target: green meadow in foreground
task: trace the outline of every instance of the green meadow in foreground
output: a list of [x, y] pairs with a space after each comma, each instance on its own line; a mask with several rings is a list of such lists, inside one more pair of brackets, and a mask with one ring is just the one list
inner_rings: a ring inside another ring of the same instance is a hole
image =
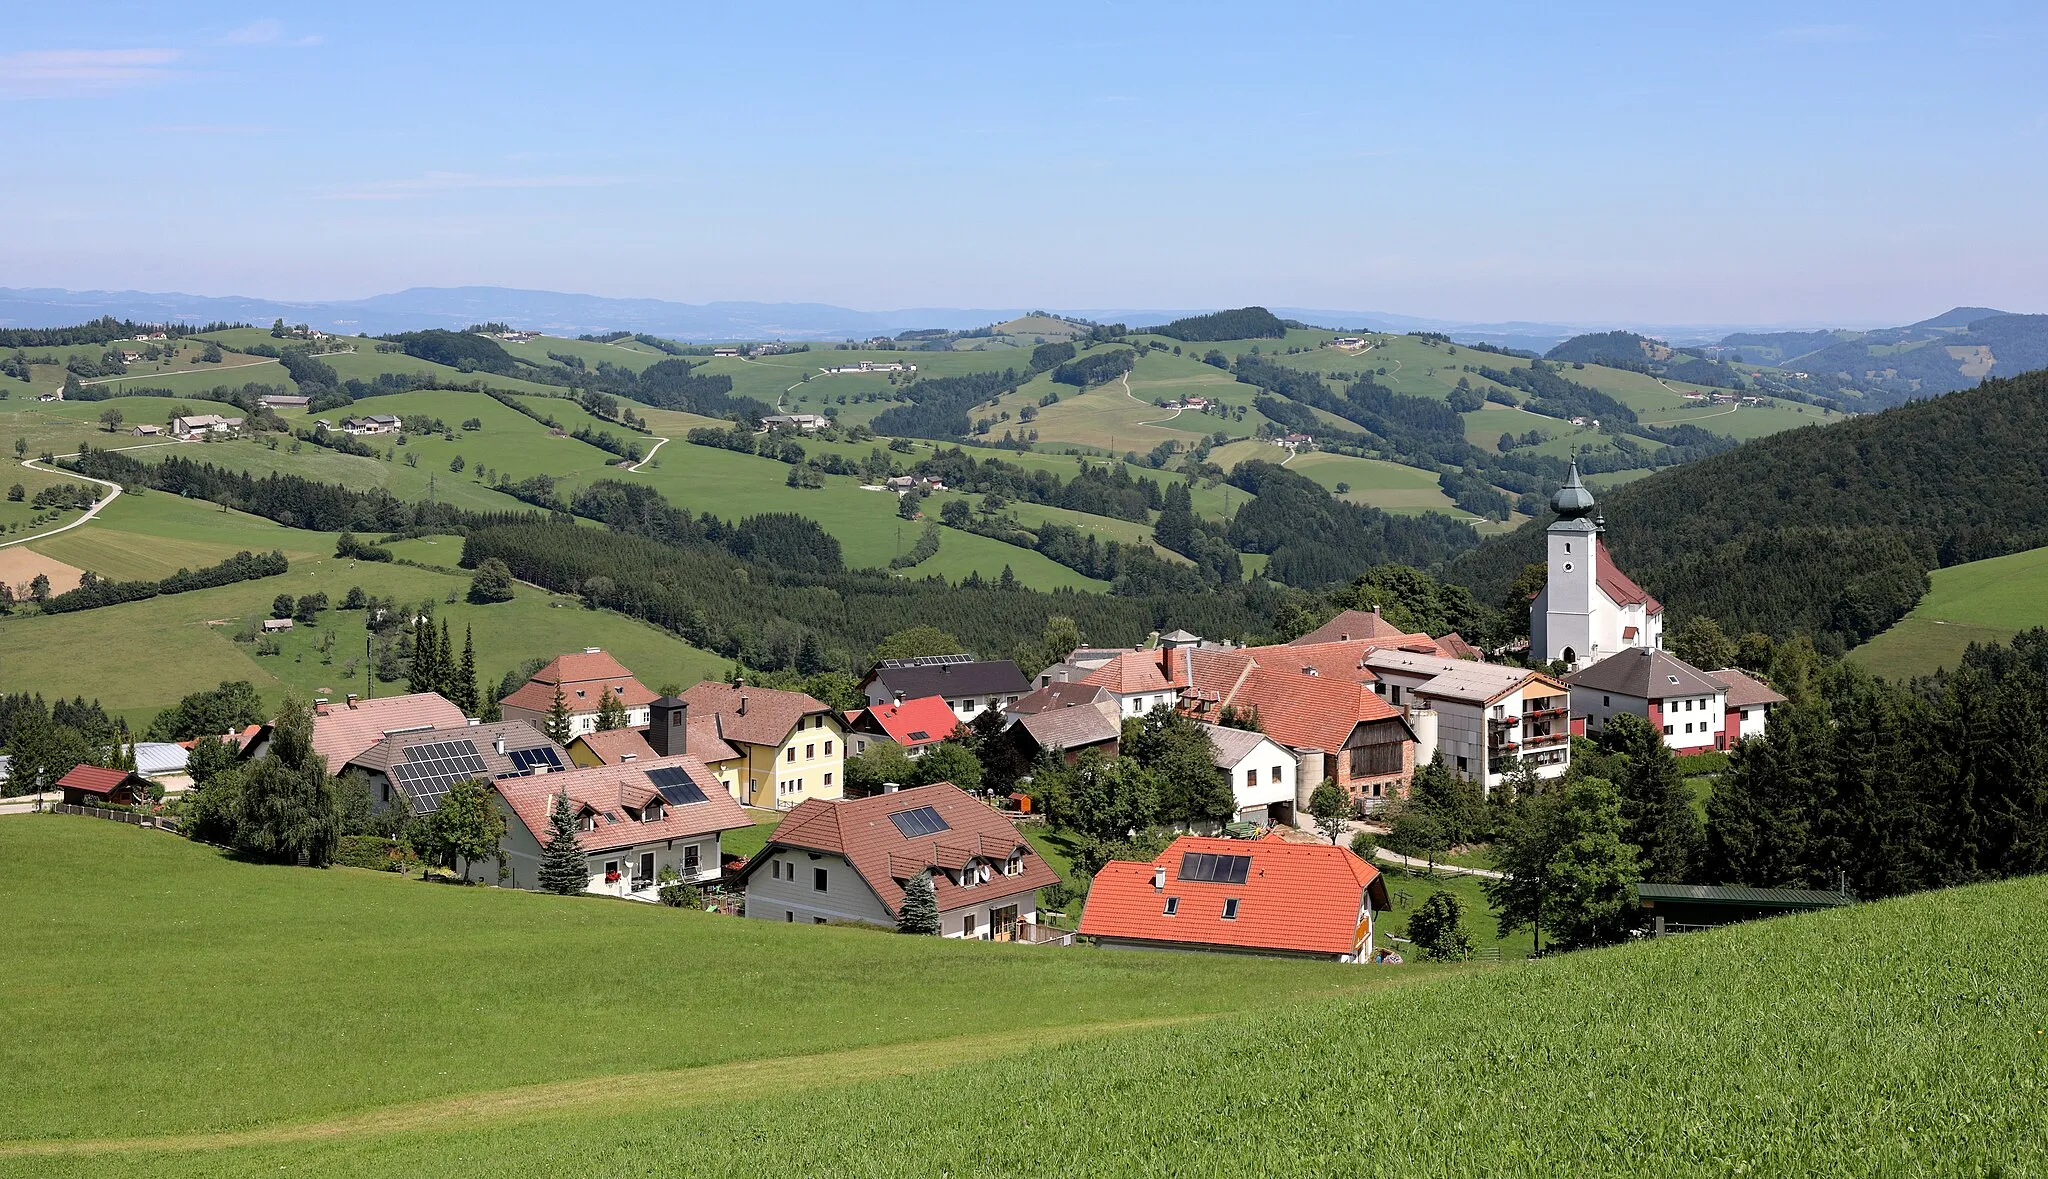
[[[0, 967], [0, 1173], [69, 1176], [294, 1173], [413, 1176], [641, 1174], [687, 1167], [703, 1174], [1487, 1175], [2036, 1174], [2048, 1152], [2048, 995], [2039, 984], [2048, 880], [2030, 878], [1487, 970], [1369, 969], [1222, 958], [947, 943], [440, 886], [341, 870], [318, 873], [237, 865], [172, 837], [78, 819], [0, 819], [0, 874], [15, 901], [0, 916], [11, 954]], [[63, 865], [120, 861], [122, 872], [64, 877]]]

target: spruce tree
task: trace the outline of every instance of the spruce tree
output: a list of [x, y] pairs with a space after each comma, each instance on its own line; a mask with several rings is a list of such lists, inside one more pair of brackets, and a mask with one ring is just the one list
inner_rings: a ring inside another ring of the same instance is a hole
[[555, 688], [547, 719], [543, 725], [543, 732], [558, 744], [566, 745], [571, 737], [571, 720], [567, 705], [559, 684]]
[[617, 693], [608, 689], [601, 692], [596, 715], [595, 726], [598, 731], [608, 731], [626, 728], [627, 722], [627, 712]]
[[439, 689], [439, 676], [435, 666], [435, 658], [438, 652], [435, 623], [429, 615], [417, 622], [412, 637], [412, 651], [409, 667], [408, 690], [413, 693], [435, 692]]
[[480, 703], [476, 677], [473, 641], [473, 627], [465, 626], [465, 641], [460, 663], [451, 682], [451, 698], [466, 715], [477, 716]]
[[435, 664], [436, 690], [445, 697], [453, 698], [456, 690], [455, 681], [457, 670], [451, 648], [451, 627], [447, 622], [438, 625]]
[[584, 854], [578, 845], [574, 819], [565, 793], [555, 796], [550, 812], [550, 829], [539, 869], [539, 882], [541, 889], [562, 895], [574, 895], [584, 891], [589, 883]]
[[898, 933], [935, 936], [940, 932], [936, 893], [928, 872], [920, 872], [907, 882], [899, 910]]
[[1623, 755], [1626, 763], [1618, 768], [1613, 781], [1620, 796], [1625, 838], [1640, 850], [1644, 878], [1660, 882], [1683, 882], [1691, 879], [1703, 849], [1703, 828], [1674, 756], [1655, 727], [1636, 715], [1624, 713], [1612, 717], [1600, 741], [1605, 750]]

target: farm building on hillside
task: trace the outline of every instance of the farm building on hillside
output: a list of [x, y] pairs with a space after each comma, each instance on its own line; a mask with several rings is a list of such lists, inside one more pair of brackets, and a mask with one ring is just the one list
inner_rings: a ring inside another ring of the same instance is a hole
[[1640, 914], [1655, 937], [1786, 914], [1847, 906], [1857, 902], [1853, 895], [1840, 891], [1642, 883], [1635, 886]]
[[76, 806], [132, 805], [150, 800], [149, 784], [139, 773], [88, 765], [78, 765], [58, 779], [56, 784], [62, 792], [62, 802]]

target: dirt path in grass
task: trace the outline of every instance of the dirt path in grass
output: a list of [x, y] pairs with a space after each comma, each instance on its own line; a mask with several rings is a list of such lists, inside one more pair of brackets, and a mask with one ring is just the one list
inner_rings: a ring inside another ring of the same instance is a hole
[[[1135, 423], [1140, 426], [1149, 426], [1160, 425], [1178, 418], [1185, 407], [1176, 407], [1171, 414], [1165, 418]], [[1127, 372], [1120, 377], [1124, 393], [1128, 398], [1137, 403], [1152, 408], [1149, 404], [1136, 397], [1130, 386]]]
[[1210, 1013], [1007, 1031], [865, 1047], [830, 1053], [732, 1062], [694, 1068], [576, 1079], [403, 1104], [316, 1121], [237, 1131], [127, 1138], [0, 1142], [0, 1158], [138, 1152], [204, 1151], [432, 1130], [472, 1129], [524, 1121], [552, 1114], [585, 1112], [607, 1116], [653, 1108], [667, 1109], [761, 1097], [786, 1098], [792, 1091], [910, 1075], [1110, 1034], [1189, 1023], [1230, 1013]]
[[[61, 475], [67, 478], [77, 478], [109, 489], [109, 493], [76, 519], [61, 526], [8, 541], [0, 541], [0, 548], [43, 540], [88, 523], [123, 493], [121, 487], [115, 483], [60, 469], [39, 466], [39, 459], [23, 459], [20, 465], [28, 469]], [[180, 443], [169, 442], [147, 444], [111, 449], [127, 451]], [[74, 453], [56, 457], [70, 458], [78, 456]]]
[[639, 472], [647, 463], [653, 459], [656, 452], [671, 439], [657, 436], [654, 445], [640, 461], [625, 468], [630, 471]]

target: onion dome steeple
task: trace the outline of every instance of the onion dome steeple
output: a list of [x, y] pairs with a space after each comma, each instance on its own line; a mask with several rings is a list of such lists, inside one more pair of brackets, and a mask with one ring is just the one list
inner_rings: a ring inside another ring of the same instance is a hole
[[1553, 496], [1551, 502], [1552, 509], [1561, 519], [1570, 520], [1580, 519], [1590, 515], [1595, 511], [1597, 504], [1591, 492], [1586, 488], [1581, 480], [1575, 458], [1571, 463], [1567, 481]]

